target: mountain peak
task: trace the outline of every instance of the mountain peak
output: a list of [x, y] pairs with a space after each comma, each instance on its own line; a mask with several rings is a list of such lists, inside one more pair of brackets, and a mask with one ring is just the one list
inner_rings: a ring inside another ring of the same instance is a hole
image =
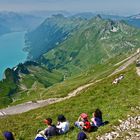
[[52, 17], [57, 18], [65, 18], [63, 14], [54, 14], [56, 15], [52, 15]]
[[97, 20], [102, 20], [102, 18], [100, 14], [99, 14], [94, 18]]
[[140, 12], [139, 14], [133, 15], [128, 18], [132, 19], [140, 19]]

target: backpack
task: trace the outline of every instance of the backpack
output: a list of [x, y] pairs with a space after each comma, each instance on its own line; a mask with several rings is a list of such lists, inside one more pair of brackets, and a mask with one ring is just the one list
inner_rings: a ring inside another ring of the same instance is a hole
[[84, 123], [84, 128], [82, 128], [86, 131], [90, 132], [92, 127], [89, 121], [87, 119]]

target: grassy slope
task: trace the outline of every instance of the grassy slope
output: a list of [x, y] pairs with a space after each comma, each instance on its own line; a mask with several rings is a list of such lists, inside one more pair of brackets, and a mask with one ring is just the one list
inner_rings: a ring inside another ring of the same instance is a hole
[[[93, 19], [88, 21], [85, 25], [81, 27], [78, 31], [74, 32], [73, 36], [69, 38], [57, 47], [44, 54], [44, 60], [45, 58], [48, 62], [48, 67], [51, 67], [59, 69], [69, 74], [74, 75], [86, 69], [88, 69], [92, 66], [98, 64], [104, 63], [110, 59], [120, 54], [124, 55], [125, 54], [135, 51], [139, 46], [139, 42], [138, 39], [140, 35], [140, 31], [127, 25], [122, 22], [116, 23], [113, 24], [115, 25], [111, 25], [111, 21], [107, 20], [97, 19]], [[116, 25], [119, 30], [117, 32], [113, 32], [111, 31], [111, 27], [115, 27]]]
[[[134, 66], [131, 66], [121, 73], [125, 74], [125, 78], [116, 86], [111, 84], [112, 81], [117, 75], [114, 76], [106, 79], [99, 83], [89, 88], [84, 91], [79, 95], [69, 100], [64, 101], [56, 104], [50, 105], [46, 107], [35, 110], [19, 115], [11, 116], [4, 118], [0, 120], [0, 131], [9, 130], [15, 133], [17, 139], [22, 139], [31, 140], [33, 139], [35, 135], [35, 131], [39, 128], [45, 128], [45, 126], [42, 121], [44, 118], [49, 117], [54, 118], [52, 119], [56, 121], [57, 115], [62, 113], [65, 115], [72, 125], [77, 118], [80, 113], [84, 112], [88, 113], [91, 117], [92, 112], [98, 107], [99, 108], [103, 111], [103, 116], [104, 120], [108, 120], [110, 122], [109, 125], [99, 128], [97, 132], [95, 132], [88, 134], [91, 139], [93, 140], [96, 136], [104, 133], [109, 131], [114, 124], [118, 124], [118, 119], [126, 118], [128, 114], [133, 114], [134, 116], [134, 113], [132, 113], [130, 108], [134, 106], [139, 105], [140, 95], [139, 97], [140, 91], [139, 87], [140, 83], [139, 77], [136, 74]], [[69, 140], [76, 139], [76, 136], [79, 130], [75, 128], [74, 130], [70, 132], [65, 135], [54, 138], [52, 139], [63, 140]], [[3, 138], [1, 137], [0, 137], [1, 140]]]
[[27, 74], [27, 75], [22, 74], [22, 77], [20, 81], [20, 86], [26, 89], [19, 90], [17, 93], [13, 94], [12, 98], [16, 101], [15, 102], [11, 104], [17, 104], [23, 102], [25, 102], [31, 100], [35, 100], [39, 98], [40, 98], [40, 94], [44, 92], [44, 90], [50, 86], [51, 86], [56, 83], [63, 81], [63, 75], [59, 72], [55, 70], [51, 72], [48, 71], [45, 67], [37, 66], [31, 66], [27, 68], [30, 70], [31, 74]]
[[[72, 76], [63, 81], [59, 83], [55, 83], [53, 82], [57, 82], [54, 80], [56, 77], [60, 78], [60, 73], [56, 71], [53, 72], [51, 76], [49, 72], [49, 74], [45, 72], [44, 75], [40, 76], [40, 70], [42, 75], [42, 70], [38, 69], [39, 70], [35, 69], [30, 68], [30, 70], [32, 69], [32, 73], [33, 73], [38, 76], [39, 76], [37, 80], [33, 75], [29, 75], [23, 78], [22, 84], [26, 85], [26, 86], [28, 89], [24, 91], [22, 91], [16, 94], [14, 94], [13, 98], [18, 99], [14, 102], [10, 104], [13, 105], [15, 105], [21, 103], [22, 103], [33, 100], [33, 101], [38, 100], [46, 99], [51, 98], [55, 98], [67, 96], [67, 94], [78, 87], [87, 83], [104, 77], [113, 71], [116, 67], [113, 67], [115, 63], [116, 63], [124, 59], [127, 55], [119, 55], [115, 58], [111, 59], [107, 62], [106, 63], [101, 65], [97, 65], [94, 67], [90, 67], [90, 69], [80, 73], [78, 75]], [[46, 80], [45, 79], [43, 83], [46, 82], [47, 85], [48, 78], [49, 80], [50, 82], [52, 79], [53, 85], [47, 88], [44, 87], [44, 84], [38, 82], [40, 78], [43, 79], [45, 78]], [[49, 79], [50, 76], [51, 78], [51, 80]]]
[[12, 101], [11, 96], [10, 98], [10, 94], [12, 94], [12, 91], [16, 90], [16, 86], [13, 82], [6, 80], [2, 80], [4, 81], [0, 81], [0, 108], [2, 108], [8, 105], [6, 104], [10, 104]]

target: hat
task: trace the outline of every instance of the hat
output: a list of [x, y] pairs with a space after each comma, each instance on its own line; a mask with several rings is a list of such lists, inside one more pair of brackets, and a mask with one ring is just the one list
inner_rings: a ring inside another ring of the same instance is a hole
[[85, 119], [89, 116], [85, 113], [83, 113], [79, 116], [81, 116], [81, 118]]
[[52, 121], [52, 119], [50, 118], [48, 118], [44, 120], [44, 123], [48, 125], [51, 125]]
[[66, 121], [66, 117], [65, 119], [64, 115], [59, 115], [58, 117], [58, 121], [61, 122], [65, 122]]
[[78, 135], [77, 140], [83, 140], [87, 139], [87, 135], [83, 132], [79, 132]]
[[4, 137], [8, 140], [14, 140], [13, 134], [11, 132], [7, 131], [4, 132]]

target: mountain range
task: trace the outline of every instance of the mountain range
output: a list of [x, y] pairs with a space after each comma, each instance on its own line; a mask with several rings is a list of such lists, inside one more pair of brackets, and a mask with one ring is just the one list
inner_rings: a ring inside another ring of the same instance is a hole
[[[71, 90], [76, 87], [86, 82], [93, 77], [112, 69], [114, 64], [118, 62], [132, 54], [139, 48], [140, 40], [140, 30], [127, 24], [127, 22], [123, 21], [104, 19], [99, 15], [93, 18], [87, 18], [87, 19], [78, 16], [66, 17], [60, 14], [58, 14], [48, 18], [35, 29], [26, 33], [25, 39], [26, 47], [25, 49], [28, 53], [28, 61], [15, 67], [11, 69], [9, 68], [5, 70], [5, 78], [0, 83], [1, 108], [11, 104], [15, 104], [31, 100], [36, 100], [53, 96], [48, 93], [47, 90], [53, 90], [53, 88], [58, 88], [60, 84], [67, 83], [71, 83], [74, 78], [76, 83], [67, 90]], [[54, 95], [55, 97], [60, 95]]]
[[22, 13], [10, 12], [0, 12], [0, 35], [11, 32], [22, 31], [34, 29], [36, 27], [42, 22], [43, 18], [36, 16], [31, 15]]

